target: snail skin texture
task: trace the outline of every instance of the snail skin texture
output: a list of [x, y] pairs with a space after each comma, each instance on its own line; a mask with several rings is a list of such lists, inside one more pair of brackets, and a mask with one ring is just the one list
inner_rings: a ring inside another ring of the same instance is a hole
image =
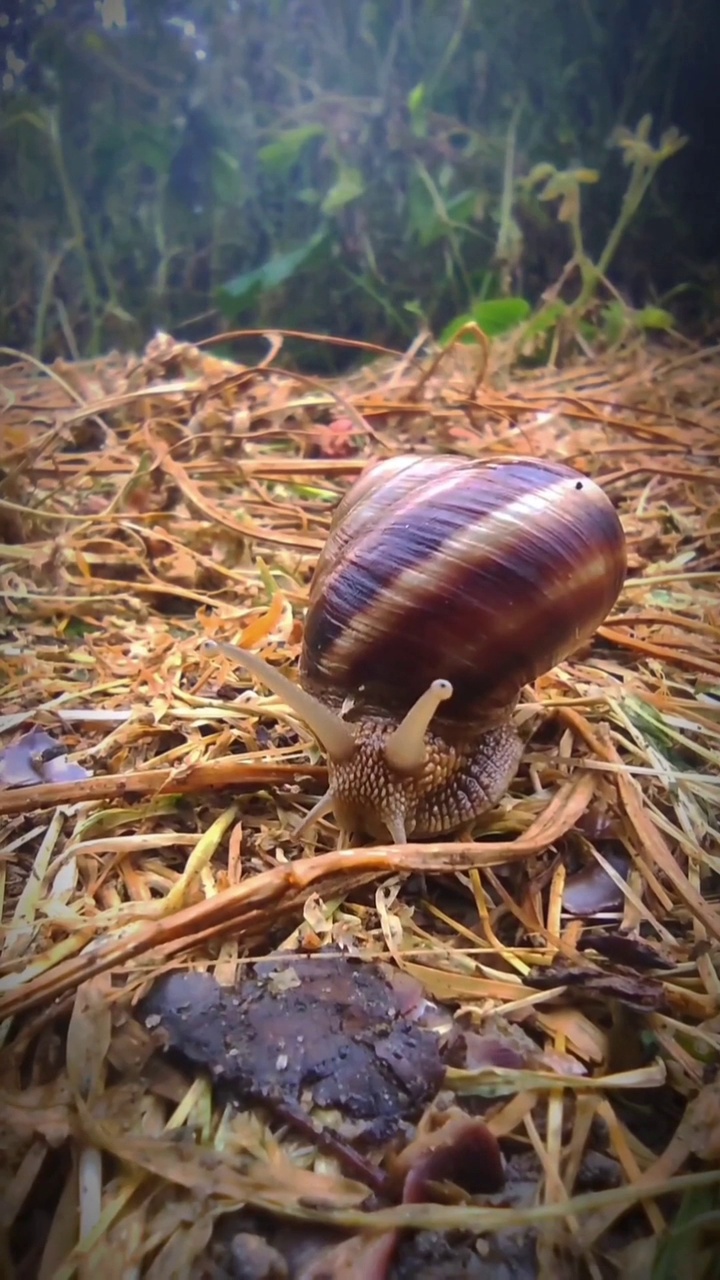
[[402, 844], [409, 838], [439, 836], [470, 824], [504, 794], [519, 766], [523, 746], [510, 718], [523, 686], [555, 666], [592, 635], [619, 597], [627, 568], [623, 528], [611, 502], [596, 483], [565, 465], [533, 458], [505, 456], [476, 461], [447, 456], [399, 456], [366, 469], [338, 507], [312, 581], [300, 663], [300, 688], [255, 654], [220, 642], [209, 646], [240, 663], [286, 702], [322, 744], [328, 756], [329, 788], [299, 829], [332, 810], [340, 827], [340, 848], [361, 834]]

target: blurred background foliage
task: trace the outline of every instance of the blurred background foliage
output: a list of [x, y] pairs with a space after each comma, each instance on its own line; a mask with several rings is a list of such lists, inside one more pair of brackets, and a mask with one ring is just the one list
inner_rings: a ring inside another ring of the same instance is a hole
[[0, 18], [0, 337], [46, 358], [141, 346], [158, 327], [193, 341], [230, 327], [305, 329], [404, 347], [423, 325], [446, 336], [473, 317], [489, 333], [528, 323], [541, 335], [570, 313], [586, 341], [619, 342], [630, 328], [680, 326], [711, 337], [720, 299], [717, 247], [719, 151], [716, 98], [720, 45], [718, 0], [391, 0], [156, 0], [16, 0]]

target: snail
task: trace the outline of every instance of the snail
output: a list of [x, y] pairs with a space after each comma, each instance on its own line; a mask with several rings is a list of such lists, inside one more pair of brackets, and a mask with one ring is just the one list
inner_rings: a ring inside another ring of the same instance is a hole
[[382, 460], [365, 470], [338, 506], [311, 582], [297, 685], [256, 654], [226, 643], [210, 642], [208, 647], [237, 661], [287, 703], [320, 742], [328, 755], [329, 789], [301, 824], [300, 831], [332, 810], [339, 825], [341, 848], [361, 834], [397, 843], [465, 828], [503, 796], [519, 767], [524, 744], [510, 721], [523, 686], [565, 659], [593, 634], [618, 598], [627, 569], [623, 528], [610, 500], [596, 483], [565, 464], [512, 455], [469, 460], [448, 455], [407, 456]]

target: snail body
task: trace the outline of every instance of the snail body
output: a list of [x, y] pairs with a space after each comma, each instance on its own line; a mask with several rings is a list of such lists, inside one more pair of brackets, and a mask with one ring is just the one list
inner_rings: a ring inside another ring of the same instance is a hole
[[410, 455], [384, 460], [367, 469], [338, 506], [312, 580], [300, 662], [300, 687], [250, 652], [223, 644], [213, 646], [241, 663], [288, 702], [327, 750], [330, 787], [303, 825], [333, 810], [345, 841], [358, 832], [401, 843], [409, 837], [440, 835], [469, 823], [501, 798], [519, 767], [523, 747], [510, 719], [523, 686], [555, 666], [592, 635], [619, 596], [626, 570], [625, 538], [612, 503], [596, 483], [564, 464], [514, 456], [475, 461], [448, 456], [417, 457]]

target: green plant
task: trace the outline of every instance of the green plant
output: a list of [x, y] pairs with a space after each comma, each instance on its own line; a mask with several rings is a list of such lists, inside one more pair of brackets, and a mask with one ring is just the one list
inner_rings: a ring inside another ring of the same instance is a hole
[[659, 1242], [651, 1274], [651, 1280], [674, 1280], [685, 1275], [690, 1280], [717, 1280], [720, 1275], [720, 1262], [718, 1258], [718, 1244], [720, 1240], [720, 1199], [716, 1187], [686, 1191], [670, 1226]]
[[[455, 318], [443, 331], [439, 340], [442, 346], [448, 345], [459, 331], [474, 322], [489, 338], [498, 337], [513, 330], [530, 317], [531, 305], [526, 299], [519, 297], [505, 297], [493, 299], [480, 300], [472, 304], [467, 312]], [[469, 343], [474, 341], [471, 331], [464, 337], [460, 337], [460, 341]]]
[[[661, 165], [680, 151], [687, 141], [674, 126], [664, 131], [656, 147], [649, 141], [653, 118], [647, 113], [640, 121], [634, 132], [624, 127], [617, 128], [610, 141], [623, 152], [623, 161], [629, 170], [628, 181], [616, 216], [601, 252], [595, 261], [586, 249], [582, 223], [581, 188], [599, 181], [599, 171], [580, 166], [562, 170], [546, 162], [535, 165], [524, 181], [525, 190], [532, 191], [539, 187], [538, 198], [542, 201], [558, 201], [557, 219], [568, 226], [572, 255], [558, 282], [546, 291], [545, 302], [531, 322], [525, 336], [533, 336], [562, 322], [565, 333], [579, 330], [601, 286], [616, 294], [607, 278], [609, 268]], [[608, 341], [616, 341], [629, 329], [668, 329], [672, 323], [672, 317], [660, 308], [650, 307], [635, 312], [616, 298], [600, 315]], [[580, 286], [575, 298], [567, 304], [561, 300], [560, 293], [574, 273], [579, 274]]]
[[[225, 321], [328, 331], [401, 346], [416, 336], [418, 317], [438, 334], [467, 315], [493, 332], [534, 327], [540, 343], [572, 301], [556, 290], [539, 314], [521, 315], [525, 298], [532, 307], [561, 269], [553, 258], [554, 219], [525, 220], [516, 174], [546, 156], [587, 155], [589, 170], [610, 131], [642, 102], [665, 113], [671, 109], [673, 73], [703, 30], [701, 13], [677, 13], [677, 0], [662, 0], [635, 18], [634, 53], [626, 48], [627, 7], [623, 0], [589, 0], [569, 8], [556, 1], [457, 0], [341, 6], [332, 0], [246, 0], [239, 8], [195, 0], [192, 22], [163, 20], [157, 0], [135, 0], [127, 23], [116, 5], [110, 27], [101, 20], [111, 7], [68, 2], [43, 8], [22, 55], [37, 75], [6, 67], [18, 84], [0, 100], [0, 325], [5, 341], [45, 356], [138, 345], [158, 327], [195, 339], [217, 330]], [[614, 256], [604, 192], [612, 202], [617, 175], [609, 172], [601, 198], [582, 213], [587, 243], [609, 241], [603, 255], [582, 256], [581, 319], [624, 334], [629, 314], [597, 313], [598, 273]], [[634, 181], [617, 235], [636, 246], [645, 228], [629, 206], [641, 200], [656, 159], [645, 152], [631, 158]], [[610, 59], [623, 92], [615, 101], [606, 72]], [[673, 191], [664, 224], [678, 205]], [[486, 306], [508, 300], [511, 310]]]

